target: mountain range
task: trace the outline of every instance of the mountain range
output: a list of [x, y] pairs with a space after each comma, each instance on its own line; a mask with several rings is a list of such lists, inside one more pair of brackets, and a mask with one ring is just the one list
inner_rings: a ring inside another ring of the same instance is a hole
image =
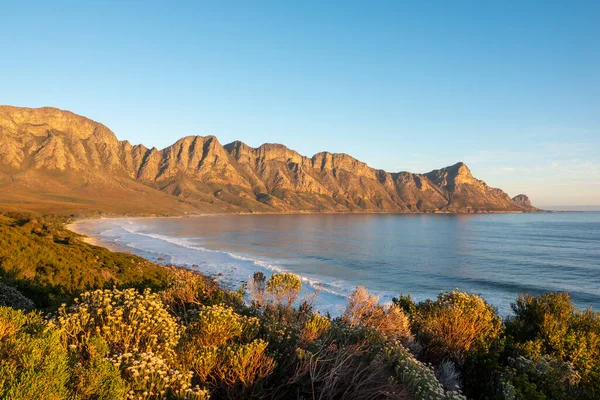
[[423, 174], [404, 172], [392, 173], [376, 169], [346, 154], [322, 152], [308, 158], [280, 144], [266, 144], [253, 148], [239, 141], [223, 145], [213, 136], [188, 136], [161, 150], [118, 140], [114, 133], [104, 125], [73, 113], [49, 107], [35, 108], [0, 106], [0, 206], [66, 214], [155, 214], [277, 212], [438, 212], [461, 213], [538, 211], [524, 194], [511, 198], [500, 189], [492, 188], [474, 177], [463, 162]]

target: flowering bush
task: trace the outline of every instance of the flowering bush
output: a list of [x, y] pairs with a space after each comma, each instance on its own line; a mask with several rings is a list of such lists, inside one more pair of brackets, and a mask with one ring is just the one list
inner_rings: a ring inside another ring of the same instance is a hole
[[197, 387], [192, 388], [190, 382], [192, 378], [192, 373], [183, 373], [170, 367], [162, 358], [150, 352], [145, 353], [126, 353], [112, 358], [113, 364], [123, 371], [123, 374], [129, 383], [130, 389], [127, 394], [127, 399], [143, 399], [164, 398], [166, 397], [180, 399], [209, 399], [208, 391]]
[[[80, 300], [70, 307], [62, 306], [53, 322], [61, 330], [65, 344], [71, 349], [81, 365], [78, 382], [79, 392], [86, 392], [86, 386], [92, 389], [93, 377], [90, 372], [102, 368], [110, 376], [111, 370], [102, 363], [109, 359], [126, 383], [125, 391], [128, 398], [144, 399], [161, 398], [167, 395], [171, 398], [190, 399], [198, 399], [207, 398], [207, 393], [203, 390], [191, 387], [191, 373], [182, 373], [170, 366], [177, 356], [174, 350], [179, 341], [183, 329], [164, 307], [159, 295], [146, 290], [141, 294], [134, 289], [114, 290], [99, 290], [83, 293]], [[105, 388], [98, 386], [93, 390], [118, 390], [116, 387]], [[99, 343], [103, 343], [107, 348], [103, 351], [99, 351]]]
[[67, 345], [72, 345], [83, 348], [93, 335], [99, 336], [108, 344], [111, 354], [121, 354], [134, 351], [139, 352], [151, 352], [165, 357], [172, 357], [174, 348], [178, 343], [181, 333], [181, 328], [164, 307], [158, 295], [153, 293], [148, 289], [141, 294], [134, 289], [114, 290], [99, 290], [83, 293], [80, 300], [75, 304], [68, 307], [64, 304], [59, 310], [55, 323], [63, 332]]

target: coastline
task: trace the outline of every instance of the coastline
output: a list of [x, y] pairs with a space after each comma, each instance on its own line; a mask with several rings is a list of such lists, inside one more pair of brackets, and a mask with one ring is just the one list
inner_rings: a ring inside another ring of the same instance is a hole
[[115, 219], [137, 219], [146, 218], [150, 219], [161, 218], [182, 218], [212, 216], [226, 216], [237, 215], [241, 216], [254, 215], [471, 215], [504, 214], [526, 214], [574, 212], [586, 212], [584, 211], [558, 210], [540, 210], [535, 211], [509, 210], [505, 211], [499, 210], [468, 212], [436, 210], [432, 211], [284, 211], [262, 212], [234, 212], [212, 213], [203, 213], [165, 214], [164, 215], [136, 213], [128, 214], [109, 214], [93, 216], [85, 215], [78, 217], [73, 217], [73, 221], [66, 224], [66, 226], [79, 222], [90, 220]]
[[[289, 272], [297, 274], [303, 283], [302, 296], [318, 298], [322, 300], [317, 306], [319, 310], [335, 315], [340, 315], [346, 296], [327, 288], [326, 282], [316, 281], [312, 278], [271, 263], [218, 249], [208, 249], [196, 246], [189, 247], [186, 243], [179, 242], [174, 238], [161, 238], [170, 248], [153, 249], [138, 247], [129, 247], [91, 235], [87, 231], [78, 228], [78, 224], [86, 222], [98, 222], [155, 219], [167, 218], [176, 220], [185, 218], [240, 215], [253, 215], [251, 214], [204, 214], [200, 215], [194, 215], [171, 217], [156, 216], [152, 217], [142, 217], [88, 218], [75, 221], [65, 225], [67, 229], [81, 236], [86, 243], [104, 248], [112, 252], [133, 254], [150, 262], [167, 266], [172, 266], [197, 272], [218, 282], [223, 288], [234, 291], [248, 282], [254, 272], [260, 271], [269, 276], [274, 273]], [[187, 253], [193, 252], [193, 261], [182, 261], [180, 251], [175, 250], [177, 247]], [[219, 257], [221, 262], [215, 264], [214, 257]], [[156, 238], [153, 234], [142, 234], [142, 236], [150, 236]], [[231, 259], [224, 261], [222, 257]]]
[[[292, 272], [302, 277], [308, 289], [323, 287], [333, 296], [345, 296], [357, 285], [365, 286], [387, 301], [401, 292], [410, 293], [420, 299], [433, 298], [442, 290], [457, 288], [468, 292], [481, 294], [506, 312], [518, 293], [540, 293], [546, 291], [572, 291], [580, 307], [597, 306], [598, 302], [590, 288], [580, 289], [570, 280], [551, 280], [543, 284], [537, 282], [537, 274], [518, 257], [525, 252], [535, 251], [540, 265], [553, 265], [554, 270], [574, 268], [558, 255], [548, 258], [546, 250], [536, 248], [530, 237], [530, 221], [586, 219], [581, 213], [553, 213], [513, 216], [497, 213], [468, 217], [463, 214], [387, 213], [223, 213], [176, 216], [122, 216], [78, 219], [65, 227], [87, 239], [88, 243], [116, 252], [132, 253], [153, 262], [166, 263], [193, 269], [236, 287], [256, 271], [264, 272], [267, 276], [274, 272]], [[430, 244], [414, 245], [422, 235], [432, 238]], [[272, 218], [237, 219], [233, 216], [266, 215]], [[511, 246], [516, 252], [509, 256], [502, 251], [503, 246]], [[314, 237], [313, 227], [324, 228]], [[353, 229], [351, 236], [345, 235], [346, 227]], [[502, 265], [503, 277], [499, 277], [498, 263]], [[364, 247], [355, 240], [367, 240]], [[439, 219], [428, 215], [444, 215]], [[399, 217], [382, 218], [386, 215]], [[212, 216], [226, 219], [207, 218]]]
[[237, 212], [185, 214], [169, 214], [163, 215], [134, 213], [134, 214], [86, 216], [78, 217], [74, 217], [72, 221], [65, 223], [65, 228], [83, 236], [85, 241], [90, 240], [87, 243], [94, 245], [101, 245], [102, 241], [77, 231], [74, 226], [81, 222], [89, 221], [106, 220], [133, 219], [152, 219], [167, 218], [171, 219], [201, 217], [224, 216], [243, 216], [266, 215], [445, 215], [461, 215], [459, 216], [471, 215], [521, 214], [560, 213], [585, 212], [587, 211], [557, 210], [547, 210], [539, 209], [535, 211], [498, 211], [494, 210], [474, 212], [465, 212], [447, 211], [439, 210], [435, 211], [399, 212], [377, 211], [325, 211], [321, 212], [307, 211], [285, 211], [263, 212]]
[[74, 217], [72, 221], [65, 223], [64, 227], [69, 230], [81, 236], [83, 241], [91, 245], [103, 247], [111, 251], [130, 252], [127, 248], [118, 246], [110, 242], [106, 242], [101, 239], [79, 231], [75, 227], [80, 223], [90, 221], [113, 220], [148, 219], [177, 219], [203, 217], [236, 216], [283, 215], [281, 216], [294, 215], [403, 215], [407, 216], [418, 215], [437, 215], [444, 216], [455, 215], [459, 216], [480, 215], [525, 214], [586, 212], [585, 211], [557, 210], [544, 210], [540, 209], [536, 211], [501, 211], [467, 212], [434, 211], [414, 212], [396, 212], [374, 211], [364, 211], [350, 212], [344, 211], [340, 212], [332, 211], [317, 212], [309, 211], [296, 211], [282, 212], [278, 211], [270, 212], [227, 212], [223, 213], [175, 214], [162, 215], [150, 214], [110, 215]]
[[377, 211], [373, 212], [368, 211], [362, 212], [307, 212], [301, 211], [279, 212], [244, 212], [187, 214], [181, 215], [174, 214], [170, 215], [143, 214], [96, 216], [98, 217], [85, 216], [80, 218], [76, 217], [70, 222], [65, 223], [64, 227], [68, 230], [82, 236], [82, 240], [88, 244], [106, 248], [111, 251], [120, 251], [127, 252], [126, 249], [104, 241], [99, 238], [91, 236], [85, 233], [79, 231], [74, 227], [80, 223], [90, 221], [115, 220], [144, 219], [164, 219], [162, 218], [177, 219], [203, 217], [236, 216], [280, 215], [284, 216], [289, 215], [404, 215], [408, 216], [413, 215], [458, 215], [462, 216], [469, 215], [520, 214], [554, 212], [572, 212], [570, 211], [550, 211], [541, 210], [532, 212], [524, 211], [491, 211], [470, 213], [464, 212], [446, 212], [442, 211], [420, 212], [381, 212]]

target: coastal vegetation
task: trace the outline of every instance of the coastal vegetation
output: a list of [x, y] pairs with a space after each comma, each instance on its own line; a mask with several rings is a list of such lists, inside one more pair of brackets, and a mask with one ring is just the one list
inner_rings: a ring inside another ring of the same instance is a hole
[[128, 254], [112, 252], [101, 247], [88, 245], [82, 241], [80, 236], [64, 228], [65, 217], [44, 217], [34, 214], [15, 212], [0, 215], [0, 274], [1, 282], [14, 288], [33, 301], [39, 309], [55, 308], [64, 302], [71, 301], [79, 293], [87, 289], [107, 287], [135, 287], [142, 289], [147, 287], [157, 290], [166, 288], [170, 279], [169, 271], [140, 257]]
[[513, 313], [504, 319], [482, 297], [456, 290], [422, 302], [415, 302], [410, 296], [400, 295], [390, 304], [382, 305], [378, 298], [360, 286], [355, 290], [338, 318], [314, 310], [314, 298], [301, 296], [302, 281], [294, 274], [280, 273], [266, 276], [258, 271], [240, 291], [227, 290], [208, 277], [187, 269], [158, 265], [129, 254], [116, 253], [83, 242], [80, 237], [64, 228], [65, 219], [5, 212], [0, 219], [0, 398], [13, 399], [355, 399], [600, 399], [600, 320], [597, 311], [575, 309], [567, 293], [519, 296], [512, 305]]

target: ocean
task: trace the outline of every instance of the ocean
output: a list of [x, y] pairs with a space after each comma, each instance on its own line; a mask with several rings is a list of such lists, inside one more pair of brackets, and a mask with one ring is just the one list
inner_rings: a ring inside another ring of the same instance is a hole
[[97, 239], [110, 249], [130, 252], [155, 261], [183, 265], [213, 276], [229, 288], [236, 288], [249, 279], [254, 271], [263, 271], [268, 275], [277, 271], [290, 271], [302, 277], [306, 297], [319, 290], [315, 306], [322, 311], [338, 315], [348, 295], [359, 285], [380, 296], [380, 302], [388, 302], [400, 293], [409, 294], [416, 300], [436, 297], [440, 291], [460, 290], [480, 294], [504, 316], [510, 313], [510, 305], [520, 293], [538, 294], [548, 291], [568, 291], [577, 307], [600, 310], [600, 212], [566, 212], [557, 213], [454, 215], [402, 214], [311, 214], [289, 215], [223, 215], [176, 218], [135, 218], [88, 220], [78, 222], [72, 226], [74, 230]]

